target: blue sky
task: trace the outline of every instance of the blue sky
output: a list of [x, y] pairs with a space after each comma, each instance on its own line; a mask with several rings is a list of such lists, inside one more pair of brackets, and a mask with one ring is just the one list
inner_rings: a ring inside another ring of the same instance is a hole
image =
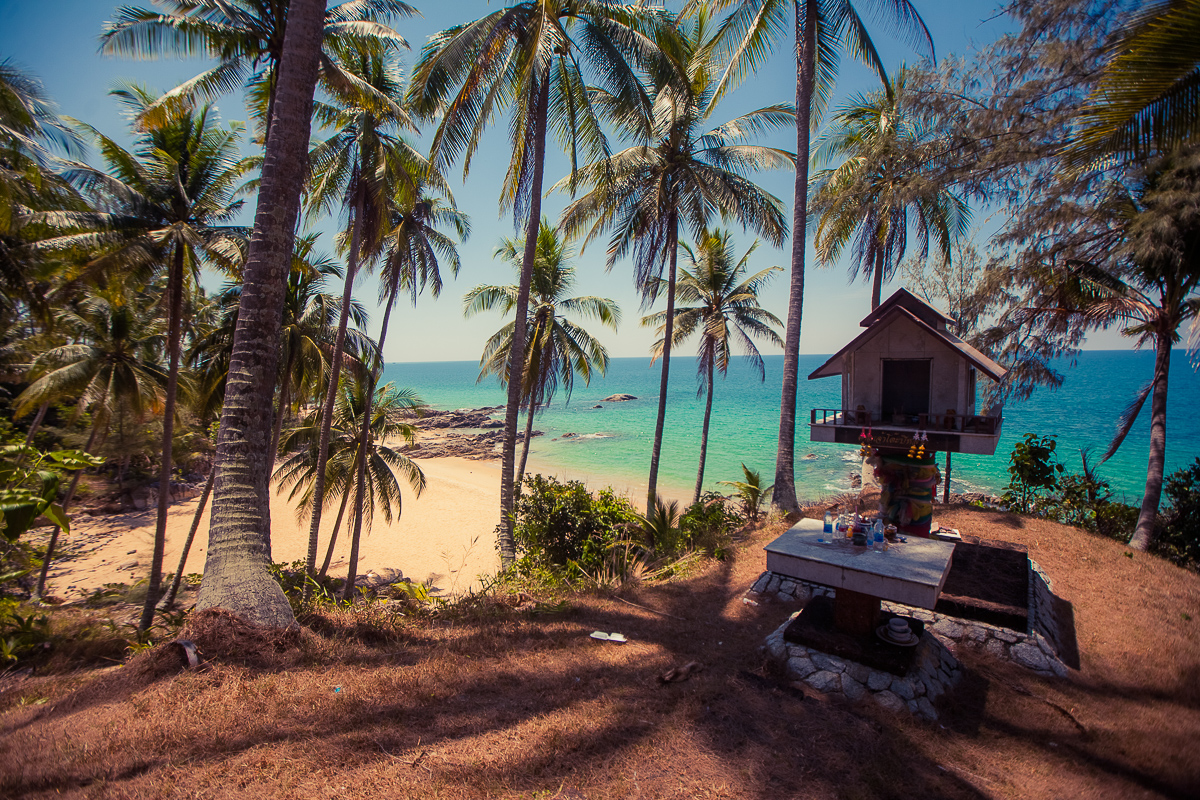
[[[116, 5], [108, 0], [0, 1], [0, 58], [9, 58], [41, 80], [63, 114], [73, 116], [116, 138], [128, 140], [128, 125], [110, 91], [119, 81], [132, 81], [163, 92], [204, 69], [203, 60], [135, 61], [99, 56], [97, 36]], [[502, 324], [497, 315], [462, 319], [460, 298], [475, 284], [516, 282], [509, 268], [491, 258], [499, 238], [514, 235], [512, 219], [497, 215], [499, 188], [509, 158], [505, 126], [501, 123], [485, 141], [464, 184], [458, 168], [450, 172], [458, 205], [471, 216], [474, 233], [460, 249], [464, 266], [457, 279], [449, 280], [440, 298], [420, 297], [416, 307], [404, 302], [395, 310], [385, 354], [387, 361], [477, 360], [484, 341]], [[803, 353], [832, 353], [857, 334], [859, 320], [869, 312], [870, 286], [864, 283], [848, 286], [844, 267], [815, 268], [810, 243], [801, 347]], [[606, 273], [602, 245], [593, 245], [578, 258], [576, 293], [611, 297], [621, 305], [624, 321], [618, 333], [599, 327], [594, 331], [614, 357], [645, 357], [654, 336], [638, 324], [642, 315], [629, 264], [620, 263]], [[931, 30], [939, 58], [990, 43], [1007, 25], [991, 1], [913, 0]], [[794, 60], [790, 46], [780, 47], [765, 68], [725, 101], [718, 122], [761, 106], [794, 98]], [[424, 16], [397, 22], [394, 27], [413, 45], [405, 60], [410, 66], [427, 37], [446, 27], [481, 16], [501, 4], [484, 0], [412, 1]], [[873, 90], [878, 83], [871, 73], [848, 59], [844, 61], [833, 105], [855, 92]], [[765, 293], [763, 305], [783, 319], [786, 315], [787, 275], [781, 273]], [[880, 34], [876, 40], [889, 67], [920, 57], [903, 44]], [[790, 207], [794, 175], [778, 172], [761, 175], [760, 183]], [[764, 244], [752, 258], [751, 267], [788, 266], [788, 243], [782, 251]], [[356, 294], [372, 312], [372, 334], [382, 317], [375, 304], [377, 285], [369, 275], [360, 282]], [[217, 102], [223, 120], [247, 120], [241, 96], [230, 95]], [[1113, 331], [1092, 336], [1087, 346], [1101, 349], [1126, 348], [1125, 340]], [[565, 174], [566, 160], [556, 156], [547, 163], [547, 187]], [[317, 222], [325, 251], [333, 252], [332, 235], [337, 219]], [[553, 219], [569, 199], [564, 195], [550, 195], [543, 204]], [[794, 150], [794, 134], [782, 134], [761, 143]], [[750, 235], [734, 231], [740, 253], [754, 241]], [[990, 230], [998, 221], [979, 218], [975, 221]], [[885, 297], [901, 285], [895, 281], [885, 287]], [[252, 203], [247, 203], [246, 223], [252, 219]]]

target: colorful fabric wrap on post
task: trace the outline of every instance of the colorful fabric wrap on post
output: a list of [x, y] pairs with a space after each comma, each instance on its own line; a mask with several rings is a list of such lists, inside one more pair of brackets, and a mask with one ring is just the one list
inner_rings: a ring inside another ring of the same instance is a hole
[[930, 462], [922, 464], [904, 456], [891, 456], [883, 455], [874, 474], [881, 487], [881, 515], [886, 523], [895, 524], [900, 531], [914, 535], [929, 536], [933, 511], [933, 499], [941, 477], [938, 469], [932, 458], [922, 460]]

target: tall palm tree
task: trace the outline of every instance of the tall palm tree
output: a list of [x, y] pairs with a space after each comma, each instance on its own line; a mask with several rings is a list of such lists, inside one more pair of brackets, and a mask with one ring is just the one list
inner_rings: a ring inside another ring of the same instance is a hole
[[883, 283], [892, 279], [907, 250], [910, 228], [917, 236], [921, 260], [928, 256], [931, 235], [945, 260], [950, 259], [952, 245], [969, 230], [972, 210], [963, 198], [922, 174], [921, 146], [930, 139], [931, 131], [921, 130], [911, 117], [908, 70], [903, 65], [895, 72], [890, 89], [853, 95], [833, 116], [833, 126], [819, 138], [813, 159], [816, 163], [842, 161], [834, 167], [819, 171], [812, 181], [812, 212], [819, 215], [814, 243], [819, 260], [828, 265], [837, 260], [853, 237], [854, 243], [850, 267], [851, 281], [861, 276], [872, 281], [872, 310], [880, 306]]
[[343, 237], [347, 260], [343, 298], [324, 404], [326, 419], [318, 459], [310, 524], [307, 569], [311, 576], [315, 568], [324, 490], [323, 462], [328, 445], [329, 427], [338, 384], [354, 282], [361, 262], [371, 263], [381, 250], [387, 228], [389, 199], [398, 184], [409, 180], [412, 174], [425, 171], [425, 159], [398, 135], [400, 130], [414, 128], [407, 112], [402, 106], [402, 76], [395, 60], [365, 49], [341, 48], [337, 54], [340, 64], [373, 91], [366, 93], [355, 88], [337, 93], [335, 105], [317, 103], [316, 118], [333, 133], [312, 151], [313, 177], [309, 185], [307, 204], [311, 215], [342, 206], [348, 214], [348, 228]]
[[[694, 334], [699, 333], [697, 364], [700, 392], [707, 393], [696, 484], [693, 503], [699, 502], [702, 490], [714, 389], [715, 372], [726, 376], [731, 353], [731, 340], [739, 341], [747, 359], [762, 381], [766, 379], [763, 360], [753, 339], [760, 338], [781, 347], [783, 341], [775, 329], [783, 324], [777, 317], [759, 306], [758, 297], [774, 273], [783, 270], [774, 265], [746, 278], [749, 258], [758, 246], [756, 241], [736, 263], [732, 235], [727, 231], [703, 231], [694, 248], [681, 244], [691, 268], [682, 270], [677, 290], [677, 305], [674, 309], [673, 344], [681, 344]], [[642, 325], [655, 327], [661, 335], [665, 335], [665, 311], [642, 318]], [[653, 354], [656, 359], [665, 349], [665, 341], [661, 339], [654, 344]]]
[[1120, 154], [1141, 160], [1156, 152], [1165, 154], [1180, 144], [1200, 139], [1200, 0], [1155, 0], [1132, 13], [1110, 50], [1110, 56], [1098, 85], [1083, 107], [1081, 132], [1067, 159], [1069, 163], [1079, 164]]
[[[830, 97], [844, 47], [875, 71], [887, 85], [885, 69], [858, 8], [868, 4], [878, 16], [890, 21], [894, 30], [917, 46], [924, 45], [933, 59], [933, 42], [923, 21], [910, 0], [867, 0], [857, 3], [847, 0], [689, 0], [685, 14], [704, 8], [717, 12], [733, 9], [721, 26], [721, 43], [728, 65], [715, 91], [718, 96], [730, 90], [760, 66], [780, 40], [794, 47], [797, 77], [795, 90], [796, 170], [794, 189], [790, 284], [782, 382], [780, 423], [772, 504], [787, 513], [798, 510], [794, 476], [795, 423], [799, 352], [805, 273], [805, 241], [810, 138]], [[788, 23], [794, 11], [794, 25]], [[794, 40], [787, 34], [794, 30]]]
[[[610, 0], [528, 0], [500, 9], [472, 22], [440, 32], [424, 48], [413, 77], [410, 98], [416, 110], [427, 118], [442, 115], [431, 148], [432, 161], [438, 169], [463, 157], [465, 178], [485, 130], [499, 114], [510, 110], [511, 159], [501, 193], [501, 210], [513, 209], [515, 226], [524, 226], [525, 249], [514, 311], [517, 319], [526, 318], [541, 211], [547, 131], [552, 131], [570, 154], [573, 175], [580, 151], [589, 160], [603, 157], [607, 151], [599, 119], [591, 101], [585, 65], [606, 90], [636, 105], [646, 103], [633, 67], [652, 57], [654, 48], [644, 32], [662, 20], [639, 6]], [[515, 447], [521, 392], [519, 379], [509, 381], [501, 471], [499, 543], [502, 565], [509, 566], [515, 559], [513, 524]], [[525, 364], [526, 330], [517, 325], [512, 343], [511, 364]]]
[[[428, 169], [422, 179], [415, 176], [408, 182], [399, 185], [390, 205], [391, 229], [386, 239], [386, 249], [381, 286], [385, 310], [377, 347], [378, 361], [368, 373], [360, 435], [355, 498], [355, 508], [360, 509], [366, 500], [367, 459], [372, 435], [373, 405], [379, 378], [385, 363], [383, 353], [392, 311], [401, 290], [408, 290], [415, 305], [418, 294], [428, 287], [436, 299], [442, 286], [438, 255], [445, 259], [455, 276], [461, 265], [454, 239], [437, 230], [438, 225], [449, 226], [460, 241], [469, 235], [469, 221], [453, 205], [432, 194], [423, 192], [427, 182], [438, 187], [449, 197], [449, 193], [439, 175]], [[352, 598], [362, 521], [362, 513], [356, 513], [353, 522], [352, 555], [344, 597], [348, 600]]]
[[290, 0], [288, 26], [279, 67], [272, 121], [274, 132], [266, 143], [254, 230], [243, 274], [243, 285], [217, 445], [217, 465], [207, 558], [197, 608], [222, 607], [260, 626], [283, 628], [296, 623], [288, 600], [270, 574], [266, 545], [270, 533], [269, 484], [273, 460], [270, 448], [274, 391], [278, 365], [280, 324], [307, 157], [313, 99], [321, 50], [325, 0]]
[[[795, 115], [787, 103], [761, 108], [719, 125], [714, 123], [720, 100], [716, 92], [721, 65], [713, 55], [716, 44], [707, 15], [701, 12], [676, 31], [664, 31], [659, 40], [666, 57], [652, 78], [650, 106], [630, 106], [623, 97], [600, 93], [597, 101], [631, 146], [582, 170], [579, 181], [592, 189], [565, 209], [561, 225], [572, 236], [586, 231], [585, 244], [609, 229], [608, 266], [628, 253], [633, 257], [636, 282], [649, 303], [664, 289], [667, 303], [657, 419], [650, 466], [646, 516], [654, 512], [673, 335], [679, 232], [685, 225], [698, 239], [714, 213], [735, 219], [776, 245], [784, 240], [787, 230], [783, 204], [748, 178], [754, 171], [791, 166], [795, 156], [782, 150], [744, 143], [750, 136], [789, 124]], [[665, 266], [668, 280], [660, 281]]]
[[1196, 199], [1200, 194], [1200, 152], [1193, 150], [1159, 160], [1132, 194], [1118, 187], [1117, 212], [1110, 225], [1121, 240], [1106, 243], [1095, 261], [1074, 264], [1063, 274], [1049, 274], [1042, 278], [1044, 298], [1038, 307], [1026, 311], [1026, 316], [1046, 318], [1052, 326], [1066, 316], [1090, 328], [1102, 328], [1114, 324], [1124, 325], [1123, 333], [1155, 348], [1155, 374], [1123, 414], [1117, 434], [1101, 462], [1115, 454], [1148, 398], [1151, 402], [1151, 431], [1146, 483], [1137, 524], [1129, 546], [1144, 551], [1153, 543], [1155, 520], [1161, 498], [1165, 460], [1168, 379], [1172, 347], [1180, 339], [1179, 329], [1190, 322], [1193, 336], [1188, 347], [1194, 351], [1200, 344], [1200, 223], [1196, 213]]
[[[568, 266], [575, 256], [575, 249], [563, 241], [547, 218], [543, 218], [540, 226], [530, 290], [531, 302], [526, 325], [526, 356], [521, 378], [522, 398], [528, 409], [523, 447], [515, 482], [519, 493], [528, 457], [534, 417], [538, 408], [549, 404], [561, 384], [569, 400], [576, 372], [589, 384], [594, 371], [605, 375], [609, 360], [606, 348], [585, 330], [567, 318], [567, 312], [594, 318], [615, 330], [620, 322], [620, 310], [613, 300], [593, 296], [567, 297], [574, 284], [575, 268]], [[487, 340], [481, 362], [480, 380], [489, 375], [496, 375], [504, 386], [510, 382], [510, 357], [516, 318]], [[506, 317], [514, 312], [519, 286], [480, 285], [473, 288], [464, 298], [464, 314], [468, 317], [483, 311], [499, 310]], [[520, 272], [524, 243], [507, 237], [496, 249], [495, 256], [503, 259]]]
[[[427, 485], [424, 475], [417, 464], [388, 442], [398, 436], [404, 445], [415, 441], [416, 426], [401, 419], [399, 414], [419, 411], [426, 407], [411, 390], [395, 388], [390, 382], [374, 392], [368, 407], [368, 381], [343, 380], [335, 408], [335, 435], [331, 440], [331, 453], [326, 462], [326, 482], [330, 489], [325, 498], [327, 505], [340, 495], [344, 498], [355, 492], [361, 497], [352, 507], [354, 534], [352, 541], [348, 576], [345, 586], [345, 599], [353, 599], [361, 527], [364, 520], [369, 530], [376, 509], [380, 510], [387, 524], [400, 517], [402, 500], [397, 473], [403, 476], [418, 497]], [[274, 476], [281, 490], [289, 490], [289, 498], [299, 498], [299, 509], [310, 509], [315, 499], [317, 459], [316, 447], [320, 436], [321, 420], [314, 412], [302, 425], [290, 431], [284, 440], [284, 450], [295, 453], [279, 467]], [[360, 435], [365, 417], [370, 433], [365, 443]]]
[[[169, 369], [164, 412], [157, 526], [145, 608], [139, 625], [143, 630], [151, 626], [160, 588], [172, 470], [172, 447], [184, 319], [184, 298], [189, 280], [195, 284], [202, 261], [232, 269], [241, 262], [246, 230], [228, 224], [243, 204], [233, 199], [243, 172], [238, 144], [242, 126], [221, 127], [211, 109], [183, 106], [157, 126], [145, 128], [136, 141], [136, 152], [130, 153], [109, 138], [89, 128], [108, 165], [108, 172], [77, 163], [66, 175], [96, 200], [99, 232], [86, 234], [99, 252], [88, 267], [97, 273], [154, 271], [165, 268]], [[145, 90], [134, 86], [114, 91], [136, 117], [157, 99]], [[62, 214], [64, 222], [90, 216]], [[45, 248], [58, 246], [58, 238], [40, 244]], [[67, 235], [61, 239], [73, 244], [77, 235]]]
[[[192, 104], [202, 99], [211, 101], [243, 84], [248, 91], [248, 104], [256, 118], [260, 142], [265, 142], [270, 126], [289, 13], [290, 0], [154, 0], [163, 10], [120, 6], [100, 36], [101, 53], [148, 59], [171, 55], [179, 57], [204, 56], [218, 63], [162, 96], [142, 112], [147, 122], [153, 124], [173, 107]], [[338, 46], [352, 45], [380, 52], [409, 45], [385, 23], [416, 14], [416, 8], [398, 0], [351, 0], [333, 5], [324, 14], [319, 74], [327, 84], [346, 86], [360, 85], [357, 77], [344, 71], [332, 51]]]
[[[169, 377], [161, 362], [165, 336], [162, 318], [152, 309], [152, 300], [146, 295], [128, 291], [123, 284], [114, 282], [106, 289], [95, 291], [75, 307], [64, 308], [60, 313], [60, 324], [73, 341], [45, 352], [35, 360], [34, 369], [41, 374], [13, 403], [19, 413], [41, 404], [47, 398], [61, 399], [78, 398], [78, 409], [91, 415], [90, 432], [83, 451], [91, 453], [112, 418], [123, 410], [139, 419], [161, 410]], [[57, 528], [49, 542], [36, 592], [41, 595], [57, 541]], [[66, 511], [74, 496], [79, 477], [78, 471], [73, 477], [62, 506]]]

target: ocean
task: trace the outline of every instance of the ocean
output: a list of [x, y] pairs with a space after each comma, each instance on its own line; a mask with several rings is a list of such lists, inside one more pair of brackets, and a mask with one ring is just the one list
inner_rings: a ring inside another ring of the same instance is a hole
[[[535, 418], [535, 428], [545, 433], [533, 440], [529, 469], [637, 494], [647, 481], [657, 405], [660, 369], [646, 358], [612, 359], [607, 374], [586, 385], [579, 379], [569, 400], [561, 391]], [[1008, 482], [1009, 455], [1015, 442], [1028, 432], [1057, 436], [1059, 458], [1071, 473], [1081, 471], [1080, 451], [1090, 449], [1093, 465], [1108, 447], [1120, 414], [1153, 372], [1152, 351], [1084, 351], [1075, 362], [1056, 365], [1066, 378], [1057, 390], [1040, 389], [1028, 400], [1005, 407], [1001, 440], [994, 456], [953, 455], [952, 491], [998, 493]], [[766, 484], [774, 477], [782, 355], [765, 357], [766, 380], [762, 383], [742, 359], [734, 361], [725, 380], [717, 378], [705, 475], [705, 489], [731, 491], [717, 482], [743, 479], [740, 464], [760, 472]], [[809, 409], [840, 407], [840, 379], [804, 380], [829, 356], [801, 355], [796, 452], [796, 487], [800, 498], [813, 499], [849, 490], [851, 473], [858, 470], [857, 446], [808, 441]], [[689, 499], [695, 484], [705, 397], [698, 395], [695, 362], [690, 353], [673, 358], [659, 480], [663, 493]], [[415, 390], [426, 403], [439, 410], [503, 405], [507, 394], [493, 377], [477, 384], [478, 366], [475, 362], [388, 363], [384, 379]], [[1181, 348], [1173, 353], [1168, 404], [1166, 472], [1170, 474], [1200, 455], [1200, 377]], [[1110, 482], [1116, 496], [1136, 505], [1144, 489], [1149, 441], [1149, 402], [1117, 454], [1099, 468], [1100, 476]], [[603, 398], [616, 393], [633, 394], [638, 400], [604, 404]]]

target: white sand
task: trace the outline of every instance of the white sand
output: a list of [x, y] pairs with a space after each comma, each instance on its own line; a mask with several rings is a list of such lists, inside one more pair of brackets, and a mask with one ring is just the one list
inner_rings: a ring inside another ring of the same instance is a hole
[[[364, 530], [357, 571], [361, 575], [372, 569], [392, 567], [417, 582], [429, 581], [444, 593], [458, 593], [478, 584], [478, 576], [495, 572], [499, 564], [494, 531], [499, 519], [499, 462], [449, 458], [420, 459], [428, 487], [419, 498], [403, 483], [402, 515], [389, 526], [378, 516], [369, 534]], [[141, 512], [95, 518], [80, 514], [74, 516], [71, 536], [59, 540], [77, 553], [53, 565], [47, 592], [70, 600], [77, 590], [90, 590], [111, 582], [130, 582], [145, 578], [153, 549], [156, 512], [151, 509]], [[297, 522], [295, 510], [284, 495], [272, 494], [272, 559], [282, 563], [306, 558], [308, 524]], [[163, 573], [174, 572], [200, 497], [170, 506]], [[207, 508], [186, 562], [183, 574], [203, 572], [206, 557], [209, 513]], [[346, 576], [350, 544], [344, 522], [329, 574]], [[322, 562], [337, 508], [324, 513], [318, 565]]]

